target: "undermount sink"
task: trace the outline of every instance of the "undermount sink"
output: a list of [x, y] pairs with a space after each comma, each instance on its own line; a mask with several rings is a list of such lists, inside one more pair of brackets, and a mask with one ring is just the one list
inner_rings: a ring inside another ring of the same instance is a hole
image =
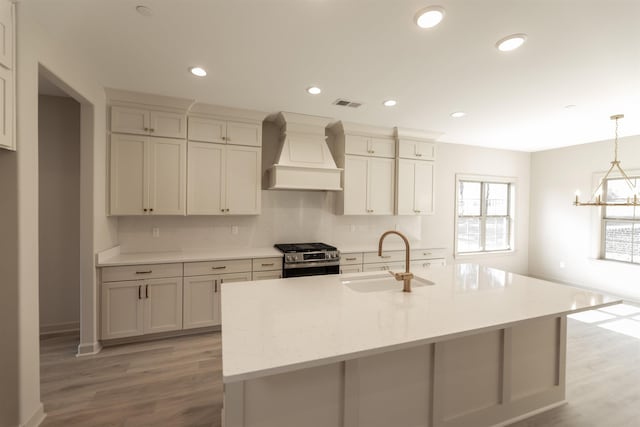
[[[398, 290], [402, 290], [403, 286], [403, 282], [397, 280], [387, 272], [382, 273], [375, 273], [370, 275], [346, 278], [341, 279], [342, 284], [357, 292], [376, 292]], [[412, 288], [416, 287], [429, 286], [436, 284], [421, 277], [414, 276], [411, 282]]]

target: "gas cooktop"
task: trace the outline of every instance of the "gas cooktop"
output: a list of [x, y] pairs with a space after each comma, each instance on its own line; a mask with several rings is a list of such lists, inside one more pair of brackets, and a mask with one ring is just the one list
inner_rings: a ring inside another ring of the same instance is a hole
[[287, 244], [276, 244], [273, 246], [284, 253], [307, 252], [337, 251], [337, 248], [323, 243], [289, 243]]

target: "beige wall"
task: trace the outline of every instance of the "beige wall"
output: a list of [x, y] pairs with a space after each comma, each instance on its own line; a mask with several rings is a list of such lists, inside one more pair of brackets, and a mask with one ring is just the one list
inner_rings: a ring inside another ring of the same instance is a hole
[[39, 264], [40, 325], [41, 331], [47, 332], [79, 328], [80, 288], [80, 110], [80, 104], [72, 98], [52, 96], [39, 96], [38, 145], [39, 167]]
[[[600, 242], [600, 209], [593, 207], [576, 207], [572, 205], [575, 191], [579, 188], [583, 199], [588, 199], [597, 184], [595, 176], [606, 171], [613, 156], [613, 141], [606, 141], [532, 153], [531, 170], [532, 185], [531, 194], [531, 214], [529, 271], [533, 276], [575, 284], [619, 295], [640, 302], [640, 284], [637, 279], [640, 266], [612, 261], [597, 260]], [[640, 135], [620, 139], [619, 157], [624, 170], [640, 170]]]

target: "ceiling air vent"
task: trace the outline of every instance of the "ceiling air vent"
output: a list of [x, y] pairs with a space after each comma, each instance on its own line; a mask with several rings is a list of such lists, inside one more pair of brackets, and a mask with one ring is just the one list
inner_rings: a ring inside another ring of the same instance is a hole
[[332, 103], [334, 104], [334, 105], [346, 107], [356, 108], [360, 107], [363, 103], [355, 102], [343, 99], [338, 99]]

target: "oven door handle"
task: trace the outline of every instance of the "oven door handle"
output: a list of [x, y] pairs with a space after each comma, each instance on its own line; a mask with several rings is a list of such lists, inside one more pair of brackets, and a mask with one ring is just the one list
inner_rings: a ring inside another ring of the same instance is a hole
[[319, 267], [317, 268], [332, 266], [339, 266], [341, 260], [337, 259], [329, 262], [323, 261], [310, 262], [290, 263], [286, 263], [283, 265], [284, 269], [308, 268]]

